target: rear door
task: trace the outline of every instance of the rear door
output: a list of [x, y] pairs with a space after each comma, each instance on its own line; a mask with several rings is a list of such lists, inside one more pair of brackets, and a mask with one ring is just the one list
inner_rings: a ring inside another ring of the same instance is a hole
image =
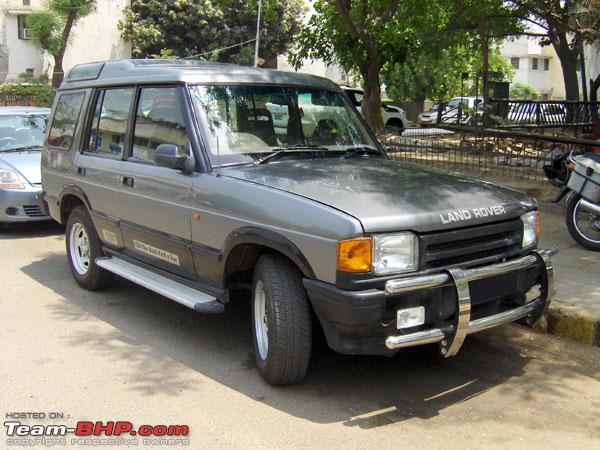
[[193, 175], [183, 173], [178, 170], [156, 165], [153, 158], [159, 144], [174, 144], [192, 156], [185, 117], [184, 98], [179, 86], [143, 86], [138, 88], [136, 104], [133, 113], [131, 136], [132, 144], [123, 165], [121, 175], [121, 197], [120, 208], [121, 226], [127, 254], [163, 270], [191, 279], [195, 278], [191, 249], [191, 210], [190, 206]]
[[89, 200], [91, 208], [91, 214], [99, 236], [104, 244], [116, 248], [121, 248], [123, 244], [122, 237], [118, 226], [120, 209], [117, 200], [120, 192], [122, 160], [127, 143], [128, 120], [135, 93], [135, 87], [98, 88], [94, 93], [86, 120], [81, 151], [77, 156], [76, 165], [76, 176]]

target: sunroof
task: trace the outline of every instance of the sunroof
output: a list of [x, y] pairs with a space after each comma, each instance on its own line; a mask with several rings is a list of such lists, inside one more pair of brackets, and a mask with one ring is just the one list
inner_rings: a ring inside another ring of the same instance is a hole
[[76, 81], [97, 79], [104, 65], [104, 62], [100, 62], [98, 63], [94, 63], [82, 64], [74, 66], [69, 73], [67, 77], [67, 81]]

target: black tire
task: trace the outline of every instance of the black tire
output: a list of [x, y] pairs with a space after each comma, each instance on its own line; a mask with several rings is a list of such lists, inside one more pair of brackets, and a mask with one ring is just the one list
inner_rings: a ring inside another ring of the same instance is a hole
[[587, 239], [578, 231], [574, 217], [575, 209], [581, 198], [579, 194], [572, 193], [568, 198], [566, 204], [566, 222], [567, 228], [572, 238], [580, 245], [589, 250], [596, 251], [600, 251], [600, 243]]
[[[255, 358], [259, 373], [267, 382], [273, 385], [295, 384], [303, 380], [308, 368], [312, 346], [312, 326], [311, 313], [306, 292], [302, 283], [302, 275], [295, 265], [281, 255], [265, 254], [260, 257], [254, 269], [252, 296], [252, 324]], [[265, 357], [261, 356], [256, 320], [257, 284], [262, 283], [266, 309], [267, 339], [268, 347]]]
[[404, 129], [404, 127], [402, 121], [398, 119], [390, 119], [386, 124], [385, 128], [388, 132], [396, 134], [401, 135]]
[[[69, 267], [74, 278], [81, 287], [88, 290], [96, 290], [105, 288], [110, 286], [114, 278], [112, 273], [96, 265], [95, 259], [104, 255], [100, 241], [92, 221], [86, 209], [82, 206], [78, 206], [73, 209], [69, 215], [66, 227], [66, 247], [68, 263]], [[72, 232], [74, 226], [84, 230], [87, 235], [89, 248], [89, 263], [84, 273], [83, 273], [75, 267], [74, 258], [72, 254], [71, 246]]]

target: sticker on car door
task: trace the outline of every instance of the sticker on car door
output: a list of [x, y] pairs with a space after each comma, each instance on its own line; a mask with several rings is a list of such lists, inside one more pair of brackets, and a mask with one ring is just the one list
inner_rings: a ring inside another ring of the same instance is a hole
[[180, 266], [179, 258], [178, 255], [168, 252], [166, 250], [158, 248], [146, 243], [134, 239], [133, 241], [134, 249], [142, 253], [146, 254], [175, 265]]

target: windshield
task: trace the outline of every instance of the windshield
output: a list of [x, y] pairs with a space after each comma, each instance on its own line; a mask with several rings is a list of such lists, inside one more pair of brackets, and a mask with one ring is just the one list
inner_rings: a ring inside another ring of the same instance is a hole
[[248, 86], [194, 86], [190, 88], [196, 109], [207, 132], [212, 165], [221, 165], [254, 162], [279, 149], [293, 147], [293, 151], [302, 151], [303, 147], [318, 148], [319, 154], [346, 152], [358, 148], [379, 149], [343, 93], [307, 88], [293, 88], [277, 86]]
[[44, 115], [0, 115], [0, 151], [9, 151], [22, 148], [28, 148], [41, 147], [43, 143], [48, 117]]

